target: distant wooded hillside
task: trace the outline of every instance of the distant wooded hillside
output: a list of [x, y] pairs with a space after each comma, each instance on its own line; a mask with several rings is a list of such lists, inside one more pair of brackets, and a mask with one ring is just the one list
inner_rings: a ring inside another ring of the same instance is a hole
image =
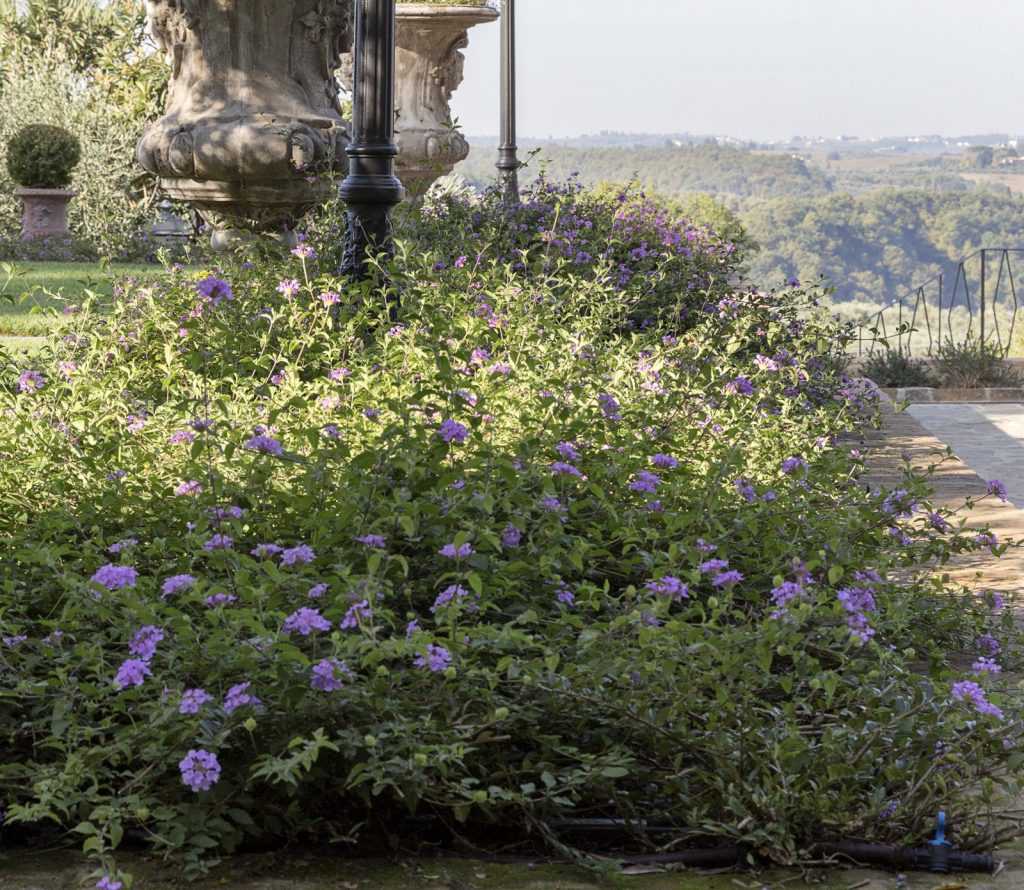
[[[555, 179], [577, 172], [586, 184], [635, 180], [642, 186], [701, 214], [705, 223], [737, 217], [761, 249], [750, 257], [750, 277], [766, 286], [793, 276], [810, 281], [824, 274], [836, 289], [836, 299], [879, 302], [903, 295], [911, 287], [979, 247], [1024, 246], [1024, 197], [1012, 190], [1023, 185], [1006, 174], [980, 175], [956, 157], [829, 159], [708, 144], [673, 148], [588, 148], [547, 147], [532, 158], [523, 178], [544, 172]], [[480, 188], [493, 181], [494, 148], [479, 148], [456, 170]], [[701, 192], [712, 197], [723, 210], [717, 218], [707, 199], [693, 201]]]

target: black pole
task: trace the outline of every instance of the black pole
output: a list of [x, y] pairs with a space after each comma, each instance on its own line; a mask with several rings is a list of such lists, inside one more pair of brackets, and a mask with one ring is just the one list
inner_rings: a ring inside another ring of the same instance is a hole
[[346, 151], [349, 158], [349, 171], [339, 190], [339, 198], [347, 204], [347, 235], [342, 274], [359, 278], [369, 277], [368, 258], [375, 253], [391, 252], [391, 211], [404, 197], [404, 189], [394, 172], [394, 159], [398, 152], [394, 139], [394, 120], [396, 0], [356, 0], [354, 23], [353, 139]]
[[500, 81], [501, 103], [500, 140], [496, 165], [508, 200], [519, 203], [518, 173], [519, 167], [516, 139], [515, 0], [503, 0], [501, 15], [501, 72]]

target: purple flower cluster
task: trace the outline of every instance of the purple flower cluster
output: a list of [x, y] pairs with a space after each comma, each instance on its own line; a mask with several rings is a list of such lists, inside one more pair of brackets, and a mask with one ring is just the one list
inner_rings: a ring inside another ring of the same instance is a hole
[[356, 541], [369, 548], [382, 549], [386, 549], [387, 545], [386, 539], [382, 535], [376, 534], [367, 534], [355, 538]]
[[870, 570], [866, 572], [855, 572], [855, 579], [862, 585], [844, 588], [837, 591], [836, 597], [845, 610], [847, 628], [853, 638], [861, 644], [865, 643], [876, 633], [870, 625], [868, 614], [876, 610], [876, 603], [875, 599], [876, 585], [881, 583], [881, 578], [876, 572]]
[[279, 457], [283, 455], [283, 448], [280, 443], [276, 439], [262, 434], [258, 434], [247, 440], [244, 444], [244, 448], [260, 453]]
[[215, 754], [203, 749], [190, 749], [187, 754], [179, 763], [179, 767], [183, 783], [194, 792], [209, 790], [219, 779], [221, 774], [221, 767]]
[[630, 491], [641, 493], [655, 493], [658, 487], [661, 483], [661, 479], [658, 475], [646, 470], [643, 470], [636, 474], [634, 481], [631, 482], [628, 487]]
[[414, 660], [415, 667], [427, 668], [432, 672], [438, 672], [443, 671], [450, 665], [452, 657], [450, 652], [442, 646], [429, 644], [425, 653], [417, 656]]
[[288, 635], [295, 633], [306, 636], [315, 631], [328, 631], [331, 627], [331, 622], [324, 618], [317, 609], [306, 607], [301, 607], [285, 619], [283, 626], [283, 634]]
[[280, 555], [280, 560], [283, 565], [292, 566], [311, 563], [316, 557], [315, 551], [306, 544], [301, 544], [294, 547], [282, 551]]
[[370, 620], [372, 617], [372, 612], [368, 599], [363, 599], [352, 604], [339, 624], [339, 629], [352, 629], [358, 627], [361, 620]]
[[129, 646], [129, 651], [144, 661], [149, 662], [155, 654], [158, 643], [164, 639], [164, 633], [160, 628], [149, 625], [141, 628], [134, 636]]
[[689, 587], [677, 577], [669, 575], [665, 575], [657, 580], [651, 580], [645, 585], [647, 589], [660, 596], [677, 600], [689, 599]]
[[178, 709], [180, 714], [184, 715], [189, 714], [197, 714], [203, 705], [212, 701], [214, 697], [202, 688], [187, 689], [182, 693]]
[[118, 690], [123, 690], [131, 686], [141, 686], [146, 677], [153, 674], [148, 661], [141, 659], [127, 659], [120, 667], [115, 677], [114, 682]]
[[352, 677], [353, 673], [344, 661], [332, 657], [323, 660], [314, 665], [311, 670], [311, 680], [310, 684], [313, 689], [324, 692], [333, 692], [344, 688], [345, 681]]
[[40, 372], [33, 370], [26, 370], [20, 376], [18, 380], [18, 388], [21, 393], [33, 393], [42, 388], [45, 384], [45, 380]]
[[224, 708], [227, 713], [231, 714], [240, 707], [249, 706], [255, 709], [262, 707], [262, 703], [259, 698], [249, 692], [251, 682], [247, 681], [230, 687], [225, 697], [224, 704]]
[[468, 429], [463, 424], [451, 419], [446, 419], [440, 426], [437, 433], [445, 442], [449, 443], [453, 442], [458, 445], [464, 444], [468, 437], [469, 433]]
[[450, 543], [443, 546], [438, 552], [439, 555], [452, 559], [459, 559], [467, 557], [473, 553], [473, 548], [468, 542], [457, 546], [455, 543]]
[[1007, 498], [1007, 490], [1005, 484], [996, 478], [987, 482], [987, 490], [988, 494], [997, 496], [1002, 502], [1006, 502]]
[[90, 581], [111, 591], [135, 586], [138, 576], [137, 572], [134, 567], [108, 564], [99, 568], [91, 577]]
[[564, 461], [556, 461], [551, 464], [551, 471], [554, 476], [565, 475], [579, 478], [583, 478], [582, 472], [572, 464]]
[[196, 289], [199, 293], [202, 300], [216, 306], [223, 300], [233, 300], [233, 292], [230, 284], [226, 281], [215, 276], [208, 276], [195, 284]]
[[1000, 720], [1004, 717], [1001, 709], [989, 701], [983, 688], [973, 681], [961, 681], [954, 684], [952, 688], [952, 695], [955, 700], [970, 702], [978, 713], [993, 716]]

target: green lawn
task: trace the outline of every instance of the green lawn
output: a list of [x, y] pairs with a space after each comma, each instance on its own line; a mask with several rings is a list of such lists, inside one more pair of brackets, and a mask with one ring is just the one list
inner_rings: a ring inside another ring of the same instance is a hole
[[112, 290], [108, 279], [124, 273], [152, 277], [160, 274], [160, 266], [140, 264], [111, 264], [105, 269], [97, 263], [27, 262], [23, 263], [0, 263], [0, 342], [10, 349], [38, 347], [38, 338], [46, 334], [52, 321], [39, 310], [51, 307], [61, 308], [69, 303], [80, 302], [88, 289], [108, 300], [112, 298]]

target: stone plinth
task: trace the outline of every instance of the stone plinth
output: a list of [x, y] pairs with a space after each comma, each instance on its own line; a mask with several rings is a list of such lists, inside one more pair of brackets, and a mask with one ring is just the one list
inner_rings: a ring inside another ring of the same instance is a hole
[[150, 32], [172, 68], [166, 113], [145, 133], [136, 151], [141, 166], [158, 176], [160, 186], [170, 197], [191, 203], [208, 223], [223, 231], [277, 232], [290, 230], [302, 215], [335, 193], [335, 180], [347, 170], [348, 131], [342, 119], [334, 75], [341, 56], [351, 48], [353, 0], [146, 0]]
[[[452, 170], [457, 163], [468, 156], [470, 146], [460, 132], [452, 130], [450, 101], [453, 93], [462, 82], [464, 58], [461, 50], [468, 46], [468, 30], [476, 25], [496, 20], [500, 14], [490, 7], [404, 3], [397, 6], [396, 58], [396, 141], [399, 151], [396, 162], [396, 174], [412, 197], [421, 197], [436, 179]], [[349, 55], [342, 65], [342, 80], [349, 86], [352, 82], [352, 61]]]
[[73, 190], [57, 189], [21, 188], [14, 193], [22, 199], [24, 207], [23, 222], [23, 237], [28, 238], [47, 237], [68, 235], [67, 208], [70, 200], [79, 193]]

